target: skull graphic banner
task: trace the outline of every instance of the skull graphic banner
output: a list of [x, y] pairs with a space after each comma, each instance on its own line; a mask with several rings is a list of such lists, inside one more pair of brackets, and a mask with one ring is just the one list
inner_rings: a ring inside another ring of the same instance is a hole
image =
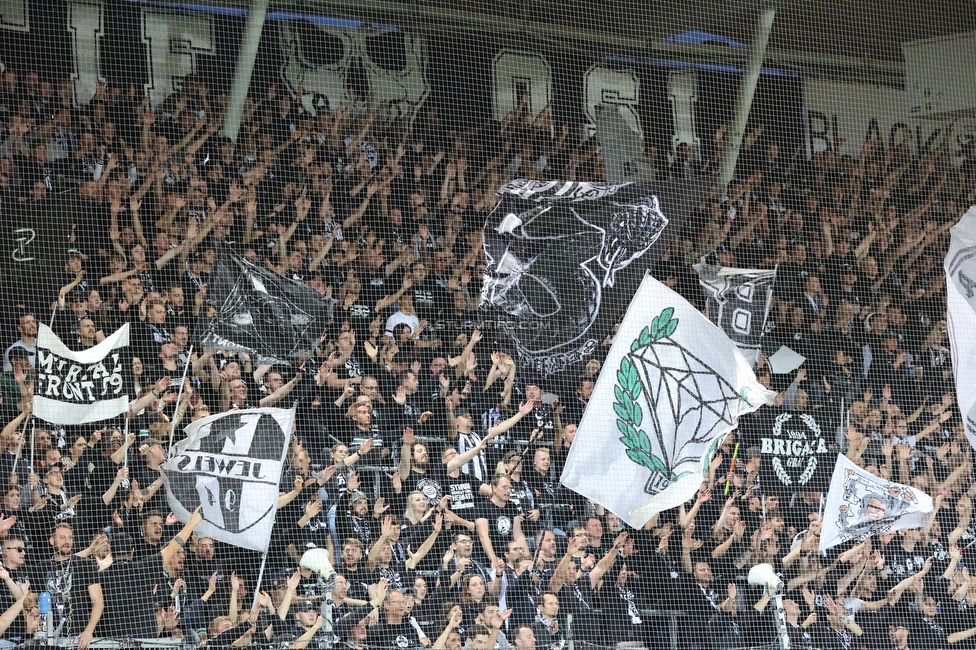
[[501, 328], [525, 367], [550, 376], [586, 361], [621, 316], [648, 268], [658, 259], [689, 218], [709, 184], [710, 178], [698, 177], [649, 185], [521, 180], [512, 181], [500, 189], [501, 200], [485, 222], [484, 245], [488, 265], [481, 297], [481, 309], [498, 321], [514, 323], [518, 326]]

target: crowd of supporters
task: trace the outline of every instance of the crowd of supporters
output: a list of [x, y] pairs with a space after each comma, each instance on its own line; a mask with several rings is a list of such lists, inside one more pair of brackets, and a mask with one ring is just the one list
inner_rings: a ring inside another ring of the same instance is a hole
[[[565, 643], [665, 648], [670, 642], [669, 620], [648, 610], [677, 610], [680, 647], [718, 648], [776, 643], [773, 605], [745, 576], [752, 565], [770, 562], [786, 581], [785, 623], [794, 648], [905, 650], [976, 644], [976, 582], [964, 551], [975, 540], [971, 451], [954, 401], [942, 269], [949, 229], [974, 200], [973, 166], [952, 167], [944, 148], [916, 156], [910, 142], [893, 149], [869, 139], [858, 157], [781, 151], [758, 127], [749, 132], [728, 199], [705, 201], [651, 272], [694, 303], [704, 304], [692, 264], [706, 254], [726, 266], [779, 269], [764, 344], [769, 355], [785, 345], [807, 358], [795, 375], [772, 374], [764, 354], [756, 370], [761, 381], [781, 393], [776, 404], [747, 417], [725, 442], [696, 498], [633, 531], [604, 508], [564, 489], [558, 480], [613, 332], [592, 361], [558, 381], [521, 370], [503, 336], [476, 328], [484, 260], [481, 229], [502, 184], [514, 178], [604, 181], [602, 155], [580, 126], [556, 123], [549, 108], [533, 117], [523, 102], [503, 121], [457, 127], [434, 109], [421, 108], [411, 128], [351, 94], [349, 106], [312, 115], [274, 84], [248, 99], [238, 143], [220, 135], [227, 98], [193, 77], [154, 110], [137, 90], [100, 85], [88, 105], [75, 106], [70, 82], [7, 69], [0, 80], [0, 219], [28, 216], [58, 244], [38, 278], [5, 278], [4, 373], [0, 375], [2, 464], [0, 643], [13, 646], [49, 632], [38, 610], [38, 592], [52, 593], [55, 624], [83, 650], [94, 638], [179, 638], [213, 647], [283, 644], [301, 647], [561, 648]], [[296, 404], [299, 414], [264, 577], [254, 599], [260, 556], [193, 534], [199, 513], [182, 526], [168, 508], [158, 469], [167, 456], [170, 427], [229, 410]], [[924, 526], [818, 552], [822, 492], [785, 493], [761, 482], [757, 440], [783, 410], [817, 414], [836, 436], [832, 446], [872, 473], [914, 486], [935, 498], [936, 510]], [[260, 365], [246, 355], [194, 345], [194, 325], [216, 307], [206, 289], [218, 247], [226, 246], [337, 301], [334, 321], [309, 359], [288, 367]], [[86, 428], [51, 426], [31, 416], [38, 320], [52, 325], [67, 346], [83, 351], [128, 322], [132, 327], [130, 393], [136, 400], [127, 419]], [[664, 156], [648, 145], [641, 168], [648, 181], [711, 173], [726, 141], [724, 127], [698, 155], [686, 146]], [[334, 586], [298, 564], [304, 552], [326, 548], [337, 573]]]

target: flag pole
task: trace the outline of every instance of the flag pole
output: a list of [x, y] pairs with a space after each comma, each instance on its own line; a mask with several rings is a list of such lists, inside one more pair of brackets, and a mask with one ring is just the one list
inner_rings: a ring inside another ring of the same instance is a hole
[[36, 426], [36, 422], [32, 420], [31, 439], [30, 467], [30, 473], [35, 473], [35, 448]]
[[[176, 416], [180, 404], [187, 375], [189, 368], [192, 363], [193, 346], [191, 343], [188, 353], [187, 360], [179, 387], [177, 400], [173, 418], [171, 423], [171, 427], [169, 439], [168, 451], [172, 450], [173, 444], [173, 440], [178, 418]], [[128, 426], [128, 421], [125, 425]]]
[[13, 466], [13, 473], [16, 473], [18, 463], [20, 459], [23, 444], [24, 440], [24, 434], [26, 432], [28, 421], [32, 421], [34, 416], [31, 414], [25, 421], [23, 430], [21, 434], [21, 438], [19, 443], [17, 449]]
[[256, 605], [260, 592], [261, 585], [263, 580], [268, 553], [266, 550], [262, 555], [262, 559], [254, 592], [254, 597], [252, 603], [252, 608]]
[[[737, 456], [739, 449], [739, 442], [736, 442], [734, 450], [733, 456], [730, 463], [729, 476], [731, 476], [734, 471], [736, 463]], [[726, 478], [727, 480], [724, 491], [724, 495], [728, 495], [731, 484], [731, 478]]]

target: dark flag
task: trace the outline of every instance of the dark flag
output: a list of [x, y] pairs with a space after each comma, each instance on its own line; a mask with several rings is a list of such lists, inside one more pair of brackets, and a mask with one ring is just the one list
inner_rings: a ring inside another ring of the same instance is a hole
[[279, 275], [255, 264], [226, 247], [218, 251], [208, 292], [218, 305], [218, 314], [204, 324], [205, 330], [200, 337], [204, 346], [242, 351], [254, 355], [263, 362], [288, 364], [291, 360], [311, 354], [322, 333], [331, 320], [335, 300], [322, 296], [305, 284]]
[[831, 432], [824, 431], [814, 415], [810, 413], [791, 411], [783, 411], [774, 419], [771, 430], [763, 432], [759, 441], [761, 457], [760, 472], [760, 486], [764, 494], [778, 494], [785, 497], [795, 492], [820, 492], [825, 490], [829, 482], [836, 455], [830, 451]]
[[703, 262], [694, 267], [698, 273], [700, 284], [706, 295], [706, 316], [732, 339], [747, 360], [755, 367], [761, 352], [762, 338], [772, 299], [776, 270], [744, 269], [707, 264]]
[[711, 182], [711, 178], [697, 177], [647, 185], [517, 180], [500, 188], [501, 200], [485, 222], [484, 245], [488, 265], [481, 298], [482, 323], [492, 324], [511, 340], [522, 364], [536, 372], [554, 374], [586, 361], [623, 315], [648, 268], [660, 258], [677, 232], [687, 223]]

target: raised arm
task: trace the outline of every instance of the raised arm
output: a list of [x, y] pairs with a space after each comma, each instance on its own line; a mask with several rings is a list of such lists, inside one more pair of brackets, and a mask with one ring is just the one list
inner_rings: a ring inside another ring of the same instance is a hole
[[432, 525], [433, 529], [431, 533], [428, 537], [421, 545], [415, 553], [411, 553], [408, 547], [407, 551], [410, 556], [404, 566], [409, 570], [414, 570], [434, 546], [439, 535], [442, 529], [443, 515], [438, 512]]
[[301, 368], [291, 380], [287, 382], [271, 394], [262, 398], [259, 403], [261, 407], [268, 407], [273, 406], [290, 393], [303, 378], [303, 371]]
[[161, 552], [165, 564], [169, 564], [172, 560], [185, 545], [190, 538], [195, 527], [203, 520], [202, 511], [202, 506], [198, 506], [191, 515], [181, 531], [175, 537], [171, 539]]
[[500, 423], [488, 429], [489, 436], [494, 437], [502, 434], [508, 431], [524, 418], [532, 412], [534, 404], [531, 401], [520, 404], [518, 411], [511, 417]]
[[605, 555], [590, 572], [589, 578], [591, 587], [595, 589], [599, 586], [604, 576], [613, 566], [621, 550], [625, 544], [628, 536], [628, 532], [623, 532], [618, 535], [612, 546]]
[[585, 542], [584, 538], [578, 537], [572, 537], [568, 542], [566, 552], [554, 571], [549, 583], [549, 590], [554, 593], [557, 593], [565, 583], [566, 572], [576, 552], [580, 550]]

